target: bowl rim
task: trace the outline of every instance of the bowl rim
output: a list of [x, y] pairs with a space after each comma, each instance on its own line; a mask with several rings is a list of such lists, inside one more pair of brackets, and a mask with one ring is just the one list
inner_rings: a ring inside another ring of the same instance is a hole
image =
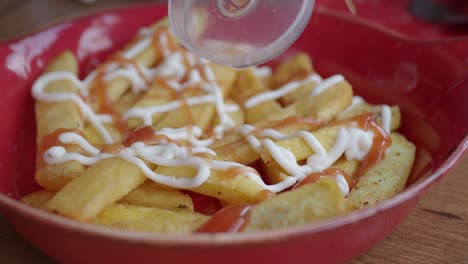
[[[267, 242], [279, 241], [299, 236], [314, 235], [358, 222], [384, 211], [392, 208], [424, 192], [430, 186], [449, 172], [468, 150], [468, 133], [466, 133], [457, 146], [448, 156], [446, 160], [425, 179], [406, 188], [400, 193], [374, 206], [352, 212], [343, 216], [299, 226], [273, 230], [233, 234], [186, 234], [182, 235], [146, 233], [122, 230], [85, 223], [70, 219], [31, 207], [3, 193], [0, 193], [0, 207], [28, 218], [32, 218], [37, 221], [73, 232], [77, 232], [87, 235], [92, 235], [100, 238], [140, 245], [146, 245], [162, 247], [202, 247], [243, 246], [251, 244], [263, 244]], [[315, 11], [322, 15], [331, 16], [342, 19], [390, 36], [401, 41], [423, 44], [429, 44], [464, 41], [468, 40], [468, 36], [428, 40], [421, 40], [409, 37], [382, 25], [372, 23], [366, 19], [349, 15], [343, 12], [319, 6]], [[121, 11], [133, 8], [158, 5], [159, 4], [133, 4], [129, 6], [120, 6], [100, 9], [94, 12], [76, 16], [53, 23], [20, 37], [4, 42], [0, 42], [0, 46], [7, 45], [66, 22], [70, 22], [90, 19], [95, 16], [114, 11]]]

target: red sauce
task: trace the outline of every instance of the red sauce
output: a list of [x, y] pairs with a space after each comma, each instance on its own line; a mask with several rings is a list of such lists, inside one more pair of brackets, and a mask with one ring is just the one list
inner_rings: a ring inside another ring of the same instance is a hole
[[322, 177], [330, 177], [335, 178], [340, 175], [342, 175], [346, 180], [350, 189], [355, 185], [355, 182], [352, 177], [345, 172], [339, 169], [334, 167], [326, 168], [323, 172], [319, 172], [313, 173], [309, 175], [304, 179], [296, 184], [292, 189], [293, 190], [303, 186], [310, 183], [313, 183], [317, 181]]
[[386, 150], [390, 147], [392, 143], [391, 138], [387, 132], [380, 126], [376, 123], [372, 114], [364, 114], [351, 119], [352, 121], [356, 121], [359, 127], [366, 131], [371, 130], [374, 134], [373, 143], [368, 153], [361, 162], [353, 177], [355, 180], [359, 179], [367, 170], [375, 165], [381, 161], [385, 156]]
[[160, 135], [156, 134], [151, 126], [144, 126], [142, 127], [137, 129], [131, 132], [123, 142], [123, 146], [128, 147], [129, 147], [134, 143], [138, 142], [142, 142], [147, 145], [153, 145], [158, 144], [162, 141], [170, 142], [170, 140], [167, 136], [163, 135]]
[[194, 210], [199, 213], [206, 215], [212, 215], [219, 211], [222, 207], [218, 199], [198, 193], [186, 190], [182, 190], [182, 192], [188, 195], [189, 195], [193, 202], [194, 206]]
[[239, 232], [243, 231], [248, 224], [252, 207], [251, 205], [233, 205], [220, 210], [208, 220], [205, 224], [198, 228], [195, 232], [200, 233], [222, 233], [220, 232], [228, 233], [232, 233]]
[[78, 129], [71, 129], [59, 128], [50, 134], [46, 135], [42, 140], [40, 149], [40, 153], [41, 155], [47, 150], [52, 147], [57, 146], [65, 146], [66, 144], [61, 143], [58, 139], [61, 134], [70, 132], [71, 133], [75, 133], [80, 135], [83, 136], [82, 132]]

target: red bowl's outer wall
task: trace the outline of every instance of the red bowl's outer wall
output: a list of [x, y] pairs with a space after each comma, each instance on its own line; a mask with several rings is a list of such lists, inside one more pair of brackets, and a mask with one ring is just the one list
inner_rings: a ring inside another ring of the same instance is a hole
[[[464, 101], [468, 98], [468, 40], [423, 43], [407, 41], [389, 33], [380, 31], [330, 10], [319, 9], [315, 13], [309, 26], [303, 35], [283, 57], [304, 50], [312, 55], [316, 69], [325, 76], [340, 72], [351, 82], [355, 91], [375, 103], [400, 104], [403, 115], [402, 132], [418, 145], [420, 156], [431, 157], [428, 163], [437, 172], [437, 179], [448, 170], [467, 148], [467, 107]], [[117, 263], [136, 261], [141, 263], [164, 261], [171, 263], [200, 263], [207, 262], [234, 263], [267, 261], [273, 263], [289, 262], [296, 263], [340, 263], [360, 254], [390, 233], [415, 206], [419, 196], [428, 185], [429, 169], [418, 175], [420, 179], [401, 194], [377, 207], [357, 212], [318, 228], [314, 225], [270, 232], [257, 235], [239, 235], [238, 239], [210, 241], [196, 236], [179, 237], [156, 235], [142, 235], [92, 226], [65, 219], [32, 209], [0, 195], [0, 208], [7, 219], [21, 235], [55, 259], [69, 263], [103, 263], [111, 260]], [[30, 86], [48, 60], [64, 49], [70, 49], [79, 55], [81, 69], [85, 72], [127, 41], [140, 26], [148, 24], [166, 13], [165, 7], [145, 6], [112, 11], [63, 24], [0, 47], [0, 71], [4, 85], [1, 89], [6, 103], [0, 106], [0, 112], [3, 122], [0, 131], [0, 168], [4, 174], [0, 178], [0, 192], [16, 198], [38, 188], [33, 179], [35, 138], [33, 102], [30, 95]], [[103, 50], [90, 50], [84, 38], [86, 34], [93, 36], [89, 41]]]

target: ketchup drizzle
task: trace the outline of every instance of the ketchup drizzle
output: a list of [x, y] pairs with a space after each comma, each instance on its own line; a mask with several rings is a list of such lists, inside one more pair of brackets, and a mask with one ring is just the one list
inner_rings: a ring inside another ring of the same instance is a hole
[[231, 205], [233, 206], [226, 207], [220, 210], [215, 214], [203, 225], [198, 228], [195, 232], [198, 233], [234, 233], [243, 231], [246, 227], [249, 221], [252, 208], [252, 205]]

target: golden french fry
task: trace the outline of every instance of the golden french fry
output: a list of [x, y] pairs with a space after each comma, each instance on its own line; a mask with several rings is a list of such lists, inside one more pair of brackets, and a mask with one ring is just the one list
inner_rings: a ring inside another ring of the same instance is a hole
[[217, 158], [220, 160], [237, 162], [242, 164], [247, 165], [252, 163], [256, 161], [259, 157], [259, 153], [256, 152], [245, 140], [241, 139], [239, 141], [226, 145], [215, 148], [214, 150], [217, 154]]
[[[135, 56], [134, 60], [140, 63], [144, 66], [147, 67], [153, 66], [155, 62], [159, 61], [163, 57], [162, 50], [158, 48], [154, 45], [149, 45], [148, 47], [139, 53]], [[154, 32], [165, 28], [169, 28], [169, 18], [165, 17], [167, 18], [162, 19], [150, 26], [150, 30]], [[176, 38], [174, 34], [171, 33], [167, 35], [168, 37], [168, 42], [175, 46], [179, 46], [179, 43]], [[137, 36], [135, 42], [141, 39], [141, 36]], [[132, 47], [131, 44], [126, 47], [125, 51]]]
[[[48, 165], [43, 162], [43, 141], [45, 137], [52, 134], [59, 129], [64, 129], [79, 130], [83, 129], [83, 122], [79, 108], [72, 101], [54, 102], [50, 102], [36, 101], [35, 109], [37, 129], [37, 139], [38, 151], [36, 157], [36, 171], [35, 176], [37, 183], [46, 189], [52, 191], [57, 191], [72, 179], [78, 176], [84, 169], [82, 165], [75, 161], [71, 161], [60, 164], [54, 164]], [[66, 71], [76, 75], [78, 71], [78, 66], [74, 56], [71, 52], [67, 51], [57, 56], [45, 69], [44, 73], [49, 73], [59, 71]], [[58, 93], [62, 92], [77, 93], [78, 91], [71, 81], [67, 80], [61, 80], [49, 84], [44, 90], [49, 93]], [[73, 152], [78, 151], [78, 147], [74, 145], [67, 145], [66, 150]]]
[[298, 104], [299, 109], [298, 112], [301, 113], [301, 116], [309, 116], [316, 119], [329, 121], [335, 118], [337, 114], [338, 114], [345, 109], [351, 104], [353, 95], [353, 91], [350, 84], [346, 81], [343, 81], [314, 96], [311, 96], [311, 99], [306, 101], [305, 105], [300, 103]]
[[289, 175], [273, 158], [268, 151], [263, 150], [261, 154], [261, 159], [260, 161], [261, 167], [263, 171], [266, 175], [268, 179], [268, 180], [271, 184], [275, 184], [280, 182], [284, 180], [285, 178], [289, 176]]
[[[105, 143], [103, 140], [101, 135], [92, 124], [87, 124], [83, 130], [84, 137], [88, 140], [88, 142], [92, 144], [92, 145], [99, 146], [105, 145]], [[104, 127], [112, 138], [114, 142], [120, 142], [123, 140], [123, 136], [120, 130], [116, 128], [116, 126], [112, 124], [103, 124]]]
[[355, 210], [371, 206], [391, 197], [400, 192], [404, 189], [408, 177], [409, 177], [415, 157], [415, 153], [416, 147], [403, 136], [398, 133], [391, 133], [392, 142], [391, 151], [382, 161], [371, 168], [362, 176], [346, 198], [347, 206], [349, 210]]
[[133, 91], [127, 91], [126, 93], [119, 98], [119, 100], [114, 103], [114, 108], [116, 112], [122, 115], [135, 105], [142, 96], [141, 94], [137, 94], [132, 92]]
[[299, 54], [281, 63], [277, 68], [274, 74], [274, 79], [275, 87], [279, 87], [295, 79], [307, 77], [309, 75], [314, 72], [310, 58], [308, 54], [304, 53], [299, 53]]
[[[133, 58], [129, 58], [129, 60], [134, 62], [145, 67], [149, 67], [153, 65], [163, 57], [162, 50], [152, 43], [153, 42], [152, 37], [148, 38], [149, 43], [146, 48], [145, 48], [137, 54], [135, 54]], [[105, 82], [104, 87], [107, 98], [112, 102], [118, 101], [121, 96], [126, 93], [131, 86], [131, 82], [128, 78], [119, 76]], [[169, 22], [167, 18], [156, 23], [149, 28], [150, 31], [155, 32], [160, 29], [168, 28]], [[142, 40], [144, 36], [137, 35], [131, 43], [120, 52], [129, 52], [133, 47], [134, 43]], [[178, 46], [179, 45], [174, 35], [170, 33], [166, 34], [168, 40], [166, 41], [172, 45]], [[124, 62], [124, 64], [128, 64], [128, 62]], [[115, 62], [119, 62], [118, 60]]]
[[214, 74], [216, 79], [216, 82], [219, 86], [220, 87], [224, 97], [225, 97], [231, 92], [236, 76], [236, 69], [212, 63], [211, 62], [210, 67]]
[[105, 226], [127, 230], [146, 232], [183, 234], [192, 232], [207, 221], [209, 217], [198, 213], [181, 211], [173, 211], [164, 209], [134, 206], [128, 205], [116, 204], [104, 210], [97, 218], [94, 223]]
[[117, 203], [139, 206], [150, 207], [154, 207], [176, 211], [194, 211], [194, 206], [192, 200], [189, 196], [177, 190], [169, 189], [164, 189], [158, 186], [151, 181], [147, 181], [129, 193], [117, 202]]
[[175, 110], [168, 113], [158, 121], [154, 127], [158, 130], [165, 128], [178, 128], [186, 126], [188, 124], [192, 124], [199, 127], [204, 131], [208, 128], [215, 114], [215, 106], [212, 104], [205, 104], [201, 105], [197, 105], [188, 107], [184, 107]]
[[280, 111], [282, 108], [280, 104], [276, 101], [272, 100], [270, 100], [261, 103], [251, 108], [245, 109], [246, 123], [251, 124], [253, 124], [261, 120], [266, 116], [273, 112]]
[[[315, 153], [313, 149], [305, 142], [303, 138], [299, 137], [292, 138], [276, 142], [276, 145], [289, 150], [292, 152], [298, 161], [307, 159], [307, 158]], [[339, 130], [344, 125], [336, 125], [334, 126], [329, 126], [323, 127], [314, 131], [310, 132], [321, 144], [324, 148], [327, 151], [332, 148], [335, 143], [337, 135]], [[266, 161], [270, 159], [266, 156], [268, 152], [263, 150], [262, 155], [262, 160]]]
[[[167, 103], [175, 98], [175, 94], [171, 90], [164, 87], [160, 84], [156, 82], [152, 86], [145, 94], [141, 96], [139, 100], [133, 106], [141, 108], [155, 106]], [[143, 125], [143, 120], [136, 118], [129, 118], [128, 123], [129, 128], [136, 128]], [[152, 116], [152, 120], [153, 124], [159, 121], [166, 113], [159, 113]]]
[[22, 202], [36, 208], [41, 209], [45, 209], [46, 202], [47, 203], [55, 194], [54, 192], [50, 192], [46, 190], [40, 190], [29, 194], [25, 196], [21, 199]]
[[[48, 102], [36, 101], [37, 139], [38, 144], [42, 143], [42, 139], [56, 130], [60, 128], [73, 129], [81, 129], [83, 123], [79, 109], [72, 101], [56, 102]], [[54, 58], [44, 71], [45, 74], [60, 71], [66, 71], [76, 75], [78, 71], [78, 66], [74, 56], [70, 51], [65, 51]], [[78, 91], [71, 81], [66, 80], [50, 83], [45, 89], [46, 92], [51, 93], [67, 92], [72, 93], [77, 93]]]
[[[204, 131], [209, 127], [216, 112], [215, 105], [210, 103], [211, 104], [206, 104], [190, 106], [186, 106], [172, 111], [168, 113], [158, 121], [155, 127], [158, 130], [165, 128], [179, 128], [191, 123], [199, 127]], [[213, 64], [209, 66], [215, 76], [223, 97], [230, 92], [235, 74], [232, 69], [222, 66]]]
[[[378, 124], [382, 125], [382, 107], [377, 105], [372, 105], [364, 102], [353, 107], [348, 111], [344, 111], [337, 116], [337, 120], [341, 120], [351, 118], [351, 117], [367, 113], [370, 113], [374, 115]], [[400, 128], [401, 124], [401, 115], [400, 110], [398, 106], [391, 106], [391, 123], [390, 128], [392, 132]]]
[[[226, 103], [238, 107], [238, 110], [233, 112], [228, 112], [228, 115], [234, 123], [235, 124], [234, 127], [237, 127], [245, 123], [244, 117], [245, 119], [244, 112], [240, 105], [239, 105], [234, 101], [232, 99], [228, 99], [227, 101], [226, 99]], [[214, 127], [219, 124], [219, 117], [216, 115], [215, 115], [211, 123], [211, 127]], [[213, 145], [209, 146], [212, 147], [212, 146]]]
[[145, 181], [146, 177], [137, 166], [119, 158], [102, 159], [88, 168], [77, 178], [73, 180], [65, 186], [48, 202], [47, 207], [51, 211], [76, 219], [84, 221], [91, 221], [104, 209], [119, 200]]
[[[225, 171], [211, 170], [211, 175], [202, 185], [196, 188], [190, 189], [191, 191], [199, 193], [226, 201], [232, 204], [255, 203], [259, 202], [264, 198], [262, 195], [263, 187], [259, 185], [251, 179], [243, 174], [242, 170], [230, 172], [231, 171]], [[167, 175], [179, 178], [193, 178], [196, 174], [196, 170], [189, 167], [164, 167], [160, 166], [154, 171], [160, 174]]]
[[272, 113], [259, 122], [255, 123], [256, 126], [267, 126], [272, 122], [285, 119], [291, 117], [309, 117], [324, 121], [328, 121], [333, 119], [338, 114], [351, 104], [353, 92], [351, 87], [347, 81], [343, 81], [314, 96], [310, 96], [303, 98], [296, 102], [278, 111]]
[[263, 92], [267, 90], [267, 88], [264, 84], [256, 75], [253, 68], [245, 68], [247, 69], [242, 69], [237, 72], [236, 78], [234, 84], [234, 88], [230, 96], [236, 101], [241, 104], [247, 99], [252, 96], [259, 93]]
[[347, 160], [346, 157], [343, 156], [335, 162], [332, 166], [333, 167], [337, 168], [343, 171], [347, 174], [351, 176], [356, 172], [360, 164], [360, 162], [356, 160]]
[[[250, 97], [268, 90], [264, 83], [262, 81], [255, 73], [253, 68], [248, 68], [239, 71], [236, 80], [232, 94], [232, 97], [238, 102], [242, 104], [244, 101]], [[272, 112], [277, 111], [281, 109], [281, 105], [277, 101], [273, 100], [269, 100], [255, 106], [251, 108], [245, 109], [246, 119], [247, 123], [254, 123], [259, 120], [263, 117]]]
[[[247, 141], [245, 137], [240, 134], [236, 134], [232, 136], [228, 136], [219, 142], [215, 142], [212, 148], [217, 154], [217, 159], [222, 160], [228, 160], [237, 162], [246, 165], [250, 164], [257, 160], [261, 155], [255, 151]], [[315, 129], [319, 125], [312, 123], [294, 123], [296, 122], [289, 123], [287, 122], [278, 127], [278, 131], [285, 134], [288, 134], [296, 132], [300, 130], [311, 130]], [[301, 149], [309, 146], [302, 146], [304, 145], [301, 141]]]
[[[304, 53], [301, 53], [287, 60], [279, 65], [274, 75], [275, 87], [279, 88], [289, 82], [298, 79], [302, 79], [307, 77], [314, 73], [314, 71], [309, 55]], [[287, 106], [297, 101], [302, 98], [309, 96], [313, 88], [316, 86], [316, 82], [309, 82], [281, 98], [281, 101], [283, 105]]]
[[334, 180], [328, 178], [324, 178], [315, 183], [305, 185], [292, 191], [282, 193], [253, 207], [251, 211], [250, 220], [246, 228], [246, 231], [268, 230], [304, 224], [312, 222], [326, 219], [341, 215], [345, 212], [345, 202], [343, 196]]

